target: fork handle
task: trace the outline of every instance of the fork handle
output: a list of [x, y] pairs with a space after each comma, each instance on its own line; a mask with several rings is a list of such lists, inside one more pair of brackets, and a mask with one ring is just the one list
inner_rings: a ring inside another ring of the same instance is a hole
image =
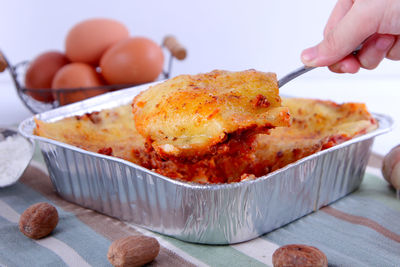
[[280, 88], [287, 83], [297, 77], [309, 71], [315, 69], [313, 68], [317, 68], [315, 67], [303, 66], [291, 72], [278, 80], [278, 84], [279, 88]]

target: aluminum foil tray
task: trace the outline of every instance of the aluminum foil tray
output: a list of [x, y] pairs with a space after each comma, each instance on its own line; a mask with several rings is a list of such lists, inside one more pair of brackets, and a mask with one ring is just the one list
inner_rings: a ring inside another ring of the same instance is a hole
[[[186, 241], [198, 243], [215, 244], [235, 243], [249, 240], [275, 229], [314, 211], [352, 192], [360, 185], [366, 167], [374, 137], [390, 130], [393, 123], [392, 119], [384, 115], [374, 114], [379, 123], [379, 128], [372, 132], [304, 158], [283, 168], [255, 180], [231, 184], [213, 185], [202, 185], [176, 181], [124, 160], [83, 150], [60, 142], [32, 135], [35, 124], [33, 117], [22, 122], [19, 127], [20, 133], [27, 137], [37, 140], [43, 154], [54, 187], [61, 197], [69, 201], [114, 217], [140, 225], [148, 229]], [[107, 94], [39, 114], [38, 118], [47, 122], [130, 103], [133, 96], [150, 85], [144, 85]]]

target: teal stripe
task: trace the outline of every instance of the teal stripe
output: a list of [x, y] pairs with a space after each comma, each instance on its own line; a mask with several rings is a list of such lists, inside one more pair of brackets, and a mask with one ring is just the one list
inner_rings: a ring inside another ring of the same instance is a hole
[[227, 245], [204, 245], [198, 244], [188, 243], [169, 237], [160, 235], [163, 239], [184, 251], [190, 255], [211, 266], [255, 266], [253, 267], [262, 266], [266, 266], [266, 264], [259, 261]]
[[35, 149], [32, 159], [32, 160], [42, 164], [44, 166], [45, 166], [45, 162], [43, 156], [43, 155], [40, 149], [39, 144], [40, 143], [36, 142]]
[[[100, 236], [91, 229], [82, 223], [72, 214], [64, 211], [58, 208], [60, 219], [59, 224], [53, 234], [54, 237], [64, 242], [73, 248], [90, 264], [97, 266], [101, 266], [106, 262], [109, 267], [106, 257], [107, 251], [110, 244], [108, 240], [104, 242], [95, 241], [95, 244], [89, 245], [89, 240], [98, 239]], [[266, 266], [266, 265], [240, 252], [229, 246], [210, 246], [187, 243], [167, 236], [159, 235], [163, 239], [203, 262], [212, 266], [225, 266], [239, 264], [235, 266]], [[18, 213], [22, 213], [26, 208], [32, 204], [43, 201], [52, 203], [37, 192], [22, 184], [18, 183], [13, 186], [8, 188], [6, 193], [0, 190], [0, 198], [15, 209]], [[96, 248], [104, 243], [107, 245], [99, 249]], [[75, 240], [84, 240], [85, 242], [78, 242]], [[94, 259], [103, 259], [94, 262]]]
[[257, 260], [233, 248], [228, 245], [205, 245], [185, 242], [171, 237], [159, 234], [154, 232], [153, 234], [159, 238], [164, 240], [174, 246], [180, 249], [186, 253], [202, 262], [211, 266], [253, 266], [255, 267], [260, 266], [264, 267], [268, 265]]
[[396, 197], [395, 190], [389, 186], [387, 182], [380, 178], [374, 175], [370, 174], [366, 174], [360, 188], [356, 193], [357, 195], [365, 197], [372, 198], [380, 202], [385, 205], [390, 207], [395, 210], [400, 211], [400, 201]]
[[[0, 242], [0, 262], [6, 266], [10, 267], [33, 266], [66, 266], [61, 258], [50, 250], [36, 243], [29, 238], [24, 236], [19, 230], [17, 225], [3, 218], [0, 213], [0, 234], [2, 242]], [[38, 255], [46, 255], [45, 257], [41, 257]], [[31, 260], [35, 258], [35, 262]]]
[[[400, 212], [389, 207], [377, 201], [363, 197], [358, 196], [357, 194], [353, 194], [342, 201], [339, 201], [330, 206], [341, 211], [355, 216], [359, 216], [364, 217], [370, 219], [391, 231], [400, 234], [400, 224], [392, 222], [400, 222]], [[400, 200], [399, 203], [400, 206]]]
[[[394, 241], [365, 226], [353, 224], [336, 218], [322, 211], [321, 210], [262, 237], [281, 245], [292, 243], [303, 243], [316, 246], [326, 253], [330, 263], [342, 265], [358, 265], [393, 266], [400, 261], [400, 243]], [[400, 234], [400, 225], [392, 222], [400, 222], [400, 212], [399, 211], [400, 201], [394, 202], [395, 198], [393, 191], [390, 190], [386, 182], [378, 177], [371, 175], [366, 175], [365, 179], [358, 191], [332, 204], [333, 207], [352, 215], [361, 216], [371, 219], [379, 223], [393, 232]], [[383, 204], [375, 199], [383, 200]], [[385, 205], [384, 203], [391, 203], [390, 205]]]
[[394, 266], [393, 263], [400, 262], [400, 257], [398, 253], [400, 250], [400, 244], [388, 239], [371, 229], [342, 221], [320, 211], [305, 217], [284, 227], [261, 237], [281, 245], [297, 243], [301, 243], [317, 247], [327, 255], [328, 261], [331, 265], [348, 266]]
[[0, 198], [20, 214], [29, 206], [38, 202], [48, 202], [56, 206], [60, 217], [58, 225], [52, 235], [54, 237], [65, 243], [76, 251], [84, 259], [90, 264], [94, 266], [111, 266], [107, 259], [107, 254], [108, 248], [111, 243], [109, 240], [98, 234], [89, 227], [76, 218], [74, 214], [65, 211], [32, 189], [20, 183], [18, 183], [10, 187], [6, 188], [0, 190]]

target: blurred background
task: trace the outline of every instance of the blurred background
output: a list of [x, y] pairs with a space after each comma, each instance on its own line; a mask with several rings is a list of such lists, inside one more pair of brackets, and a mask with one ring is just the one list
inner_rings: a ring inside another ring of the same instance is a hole
[[[85, 0], [53, 1], [39, 0], [35, 1], [22, 0], [18, 1], [1, 1], [0, 48], [12, 64], [32, 59], [40, 53], [49, 50], [64, 50], [65, 37], [71, 27], [82, 20], [99, 17], [116, 19], [127, 26], [132, 36], [145, 36], [160, 44], [164, 36], [172, 33], [187, 48], [188, 56], [184, 61], [174, 61], [172, 76], [180, 74], [192, 74], [210, 71], [214, 69], [241, 70], [252, 68], [262, 71], [276, 72], [279, 77], [301, 66], [300, 54], [303, 49], [318, 43], [321, 39], [324, 26], [336, 1], [332, 0], [275, 1], [269, 0], [254, 0], [246, 1], [226, 0], [180, 1], [176, 0], [162, 1], [125, 1]], [[400, 95], [400, 63], [386, 60], [376, 70], [370, 71], [361, 70], [357, 75], [331, 73], [325, 68], [317, 69], [286, 85], [281, 90], [281, 94], [329, 99], [341, 102], [346, 101], [366, 102], [371, 111], [388, 114], [395, 118], [400, 116], [400, 108], [396, 106]], [[8, 72], [0, 73], [0, 125], [10, 125], [19, 123], [22, 119], [32, 116], [18, 97]], [[398, 126], [393, 132], [377, 139], [374, 146], [376, 152], [383, 154], [400, 141]]]

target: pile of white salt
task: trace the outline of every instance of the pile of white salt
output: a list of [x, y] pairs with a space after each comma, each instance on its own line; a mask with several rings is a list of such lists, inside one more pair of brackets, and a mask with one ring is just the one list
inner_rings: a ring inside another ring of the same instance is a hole
[[2, 140], [0, 138], [0, 188], [11, 184], [18, 180], [23, 173], [30, 161], [32, 156], [32, 149], [31, 145], [28, 140], [17, 134], [15, 135], [9, 136]]

